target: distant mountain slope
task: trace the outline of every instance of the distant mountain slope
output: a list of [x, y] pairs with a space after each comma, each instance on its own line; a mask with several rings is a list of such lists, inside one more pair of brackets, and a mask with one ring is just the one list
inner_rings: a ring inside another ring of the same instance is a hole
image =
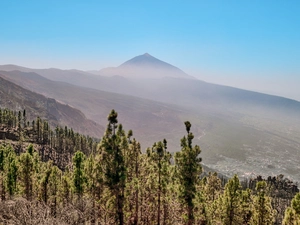
[[178, 68], [170, 64], [160, 60], [154, 57], [147, 53], [137, 56], [125, 62], [117, 67], [112, 67], [103, 69], [99, 71], [91, 71], [92, 73], [105, 76], [116, 76], [114, 75], [122, 76], [128, 78], [136, 78], [141, 79], [148, 78], [152, 78], [158, 79], [156, 78], [170, 77], [190, 79], [195, 79]]
[[283, 173], [296, 181], [300, 181], [300, 153], [300, 102], [289, 99], [208, 83], [202, 81], [177, 78], [147, 79], [128, 79], [120, 77], [105, 78], [103, 83], [91, 80], [86, 76], [85, 85], [96, 89], [84, 88], [60, 82], [49, 81], [35, 73], [25, 73], [17, 71], [1, 72], [18, 84], [35, 91], [69, 104], [81, 110], [91, 119], [101, 124], [107, 124], [106, 117], [112, 107], [119, 112], [121, 122], [125, 125], [125, 129], [133, 129], [138, 140], [142, 142], [143, 148], [151, 146], [152, 142], [167, 138], [170, 152], [180, 150], [179, 141], [184, 134], [182, 125], [183, 121], [190, 120], [193, 125], [193, 133], [197, 135], [194, 142], [200, 145], [203, 151], [202, 156], [206, 165], [216, 170], [227, 171], [226, 175], [230, 176], [234, 173], [250, 176], [258, 174], [265, 175], [276, 175]]
[[83, 78], [87, 76], [91, 76], [93, 75], [83, 71], [72, 69], [74, 70], [63, 70], [54, 68], [44, 69], [35, 69], [23, 67], [15, 65], [10, 64], [8, 65], [0, 65], [0, 70], [5, 71], [12, 71], [31, 72], [38, 73], [38, 74], [51, 80], [62, 81], [67, 81], [67, 80], [79, 83], [83, 82], [84, 80]]
[[250, 91], [232, 87], [208, 83], [200, 80], [194, 80], [170, 78], [165, 78], [158, 81], [154, 79], [140, 80], [134, 80], [136, 86], [143, 90], [142, 93], [137, 90], [128, 89], [127, 94], [133, 94], [135, 93], [142, 97], [154, 99], [159, 99], [160, 101], [177, 104], [187, 107], [197, 107], [199, 106], [212, 107], [217, 111], [221, 109], [228, 111], [239, 111], [247, 109], [252, 110], [259, 107], [262, 110], [272, 109], [276, 112], [294, 112], [296, 115], [300, 110], [300, 102], [287, 98]]
[[95, 137], [99, 138], [103, 133], [104, 127], [99, 125], [92, 121], [87, 119], [84, 114], [80, 111], [68, 105], [59, 103], [55, 99], [51, 98], [47, 98], [40, 94], [35, 93], [31, 91], [25, 89], [3, 78], [0, 73], [0, 107], [18, 111], [26, 109], [28, 117], [30, 121], [34, 119], [38, 116], [48, 120], [53, 127], [57, 125], [67, 126], [74, 129], [75, 131]]
[[7, 71], [12, 71], [16, 70], [24, 72], [31, 72], [32, 69], [16, 65], [10, 64], [6, 64], [8, 65], [0, 65], [0, 70]]
[[126, 130], [132, 129], [137, 140], [141, 142], [143, 149], [152, 146], [154, 142], [158, 141], [164, 138], [168, 140], [169, 149], [178, 150], [180, 145], [180, 140], [185, 132], [183, 121], [185, 120], [184, 115], [188, 118], [188, 112], [177, 106], [157, 102], [136, 97], [80, 87], [65, 83], [52, 81], [45, 78], [35, 73], [29, 73], [17, 71], [1, 71], [0, 75], [11, 81], [28, 89], [59, 100], [81, 110], [87, 117], [100, 124], [107, 125], [107, 116], [111, 109], [115, 109], [119, 114], [118, 118]]
[[143, 55], [137, 56], [125, 62], [117, 67], [112, 67], [103, 69], [99, 71], [92, 71], [68, 70], [64, 70], [52, 68], [46, 69], [37, 69], [27, 68], [15, 65], [0, 65], [0, 70], [5, 71], [35, 72], [36, 73], [51, 80], [67, 82], [76, 85], [87, 87], [97, 88], [99, 86], [104, 89], [108, 84], [110, 87], [112, 82], [124, 82], [131, 83], [127, 81], [129, 80], [124, 80], [124, 78], [134, 78], [143, 79], [147, 78], [156, 79], [167, 77], [190, 79], [195, 79], [195, 78], [187, 74], [178, 68], [170, 64], [160, 60], [152, 56], [147, 53]]
[[[109, 77], [105, 76], [95, 75], [82, 71], [78, 70], [71, 70], [49, 69], [34, 69], [22, 67], [14, 65], [0, 65], [0, 71], [4, 71], [9, 72], [12, 74], [18, 74], [18, 71], [25, 72], [23, 75], [28, 78], [32, 77], [32, 73], [38, 74], [41, 76], [53, 81], [59, 81], [83, 87], [87, 87], [107, 91], [111, 91], [119, 93], [126, 93], [128, 89], [137, 89], [134, 83], [124, 77], [118, 76]], [[35, 79], [40, 79], [39, 77]]]
[[[43, 69], [33, 69], [11, 65], [2, 65], [0, 70], [10, 71], [10, 74], [18, 74], [18, 71], [29, 72], [22, 75], [31, 79], [32, 74], [30, 72], [36, 73], [51, 80], [66, 82], [74, 85], [122, 94], [130, 95], [188, 107], [193, 106], [194, 108], [199, 106], [212, 107], [216, 108], [224, 107], [228, 110], [239, 110], [248, 108], [250, 111], [259, 107], [261, 109], [272, 108], [276, 111], [293, 112], [298, 113], [300, 109], [300, 102], [285, 98], [226, 86], [213, 84], [194, 79], [184, 79], [172, 77], [164, 77], [160, 79], [153, 78], [137, 79], [126, 78], [122, 76], [118, 75], [110, 77], [92, 75], [83, 71], [75, 70]], [[129, 67], [133, 65], [140, 68], [139, 74], [147, 73], [147, 66], [162, 65], [165, 67], [172, 68], [172, 66], [153, 57], [146, 53], [145, 55], [139, 56], [127, 61], [117, 68]], [[174, 71], [177, 71], [178, 68], [174, 67]], [[41, 79], [37, 77], [34, 79]]]

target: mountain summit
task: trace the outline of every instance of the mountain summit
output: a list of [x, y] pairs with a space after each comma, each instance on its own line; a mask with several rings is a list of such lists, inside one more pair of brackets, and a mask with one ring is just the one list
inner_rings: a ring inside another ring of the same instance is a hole
[[107, 68], [100, 70], [97, 74], [108, 76], [122, 76], [128, 78], [141, 78], [154, 79], [166, 77], [180, 78], [191, 79], [195, 79], [191, 76], [190, 76], [178, 68], [170, 64], [160, 60], [154, 57], [147, 53], [137, 56], [125, 62], [117, 67], [113, 67]]
[[136, 66], [151, 66], [168, 67], [175, 67], [171, 65], [156, 58], [147, 53], [145, 53], [145, 54], [137, 56], [125, 62], [121, 65], [119, 67], [131, 66], [135, 65]]

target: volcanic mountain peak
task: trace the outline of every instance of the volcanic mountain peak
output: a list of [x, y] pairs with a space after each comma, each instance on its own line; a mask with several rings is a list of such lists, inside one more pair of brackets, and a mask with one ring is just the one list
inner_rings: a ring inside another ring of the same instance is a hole
[[147, 53], [145, 53], [145, 54], [137, 56], [127, 61], [118, 67], [131, 66], [151, 66], [168, 67], [175, 67], [171, 65], [156, 58]]
[[149, 78], [154, 79], [166, 77], [182, 78], [191, 79], [195, 79], [191, 76], [190, 76], [178, 68], [170, 64], [160, 60], [152, 56], [148, 53], [137, 56], [125, 62], [118, 67], [114, 67], [106, 68], [99, 71], [101, 75], [111, 76], [118, 75], [128, 78]]

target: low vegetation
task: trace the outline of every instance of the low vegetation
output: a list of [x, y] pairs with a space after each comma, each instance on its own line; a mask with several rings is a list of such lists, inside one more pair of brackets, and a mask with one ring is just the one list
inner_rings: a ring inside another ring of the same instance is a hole
[[118, 121], [118, 113], [113, 110], [109, 113], [107, 129], [100, 141], [90, 137], [81, 135], [68, 128], [56, 127], [53, 132], [47, 122], [39, 118], [31, 122], [27, 121], [26, 111], [14, 112], [4, 108], [0, 112], [0, 183], [0, 224], [151, 224], [253, 224], [257, 225], [278, 224], [300, 224], [300, 195], [298, 187], [291, 181], [281, 175], [264, 179], [260, 176], [254, 179], [240, 181], [237, 175], [227, 180], [221, 179], [216, 172], [206, 174], [201, 165], [201, 151], [199, 146], [193, 144], [194, 135], [191, 131], [191, 125], [190, 121], [185, 121], [186, 134], [181, 140], [181, 150], [174, 155], [168, 152], [168, 145], [167, 140], [159, 140], [142, 153], [140, 143], [135, 139], [130, 129], [127, 133]]

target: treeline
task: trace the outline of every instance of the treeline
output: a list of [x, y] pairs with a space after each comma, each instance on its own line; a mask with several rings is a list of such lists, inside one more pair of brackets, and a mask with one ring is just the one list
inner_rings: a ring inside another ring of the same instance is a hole
[[14, 147], [19, 155], [23, 150], [23, 143], [32, 143], [36, 145], [42, 161], [46, 161], [50, 160], [61, 169], [64, 169], [70, 162], [71, 164], [73, 154], [78, 150], [83, 152], [84, 154], [88, 155], [92, 152], [96, 151], [99, 142], [97, 139], [74, 132], [72, 128], [56, 126], [54, 130], [50, 128], [49, 122], [38, 117], [34, 120], [30, 121], [27, 119], [26, 110], [20, 111], [14, 111], [7, 109], [0, 109], [0, 140], [12, 140], [19, 143]]
[[[199, 145], [193, 145], [194, 136], [191, 130], [191, 122], [185, 122], [186, 134], [181, 140], [181, 150], [173, 156], [168, 151], [168, 145], [166, 140], [159, 141], [142, 153], [140, 144], [133, 136], [132, 130], [125, 132], [121, 124], [118, 124], [117, 114], [113, 109], [108, 117], [108, 123], [106, 131], [95, 149], [87, 154], [74, 148], [71, 162], [62, 169], [55, 166], [51, 160], [44, 162], [39, 152], [34, 149], [33, 145], [29, 145], [26, 152], [18, 154], [8, 143], [0, 146], [0, 223], [9, 224], [136, 224], [229, 224], [250, 224], [261, 225], [278, 223], [278, 212], [272, 204], [274, 196], [271, 196], [273, 186], [268, 180], [258, 179], [247, 182], [240, 182], [238, 176], [231, 177], [224, 187], [216, 173], [212, 173], [200, 179], [202, 171]], [[283, 224], [300, 224], [300, 198], [299, 189], [295, 190], [299, 192], [293, 196], [284, 215]], [[279, 177], [274, 184], [286, 183]], [[254, 191], [250, 189], [255, 185]]]

